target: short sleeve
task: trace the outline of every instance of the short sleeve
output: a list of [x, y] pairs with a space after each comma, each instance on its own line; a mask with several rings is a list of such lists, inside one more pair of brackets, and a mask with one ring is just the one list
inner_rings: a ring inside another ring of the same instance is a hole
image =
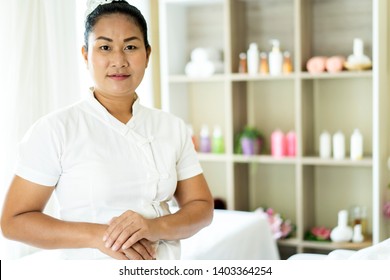
[[180, 150], [179, 157], [177, 161], [177, 167], [176, 165], [178, 180], [184, 180], [193, 177], [202, 173], [203, 171], [201, 167], [200, 163], [191, 138], [190, 132], [188, 128], [183, 121], [180, 122], [181, 140], [182, 146]]
[[61, 155], [60, 142], [58, 138], [58, 134], [55, 130], [53, 125], [51, 125], [48, 119], [42, 118], [35, 123], [27, 132], [19, 144], [18, 151], [18, 156], [16, 166], [15, 174], [29, 181], [46, 186], [55, 186], [57, 183], [61, 174], [61, 165], [60, 161]]

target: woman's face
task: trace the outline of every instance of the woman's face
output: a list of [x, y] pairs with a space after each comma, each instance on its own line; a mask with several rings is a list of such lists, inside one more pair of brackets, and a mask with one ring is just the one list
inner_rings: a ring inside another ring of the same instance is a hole
[[129, 96], [133, 97], [133, 93], [142, 81], [149, 59], [150, 49], [146, 50], [142, 33], [139, 27], [127, 17], [121, 14], [113, 14], [102, 17], [98, 20], [89, 36], [88, 42], [89, 44], [88, 52], [83, 47], [83, 55], [87, 65], [95, 84], [94, 90], [104, 95], [115, 96], [120, 97]]

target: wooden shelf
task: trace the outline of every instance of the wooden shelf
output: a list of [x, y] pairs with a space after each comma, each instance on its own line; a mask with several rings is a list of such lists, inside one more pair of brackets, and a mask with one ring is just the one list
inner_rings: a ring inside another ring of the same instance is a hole
[[356, 167], [360, 166], [365, 167], [369, 167], [371, 168], [373, 164], [372, 158], [364, 158], [360, 160], [342, 159], [344, 160], [326, 159], [325, 159], [317, 157], [303, 157], [301, 160], [303, 165], [325, 166], [356, 166]]
[[317, 249], [328, 250], [343, 249], [354, 250], [358, 250], [363, 249], [372, 245], [372, 240], [367, 240], [369, 241], [364, 241], [360, 243], [346, 242], [335, 242], [315, 241], [305, 241], [301, 242], [301, 246], [305, 247], [306, 248]]
[[[315, 0], [282, 0], [278, 1], [254, 0], [160, 0], [160, 18], [162, 107], [180, 117], [192, 126], [197, 136], [203, 124], [221, 127], [225, 141], [225, 154], [198, 154], [213, 194], [226, 200], [229, 209], [252, 210], [267, 204], [296, 224], [296, 238], [277, 241], [280, 245], [294, 247], [298, 250], [311, 249], [360, 249], [384, 240], [385, 232], [379, 211], [390, 176], [387, 167], [390, 119], [388, 113], [390, 83], [388, 77], [390, 61], [388, 54], [390, 32], [387, 25], [390, 12], [390, 5], [385, 1], [364, 0], [360, 1], [342, 0], [319, 1]], [[305, 229], [320, 225], [330, 228], [336, 225], [338, 210], [347, 209], [355, 205], [362, 205], [368, 208], [367, 231], [373, 239], [359, 244], [310, 242], [303, 239]], [[297, 156], [278, 158], [267, 155], [244, 156], [234, 153], [235, 137], [245, 125], [255, 126], [263, 133], [267, 152], [269, 151], [271, 134], [276, 128], [286, 132], [294, 130], [297, 136]], [[293, 73], [274, 76], [257, 74], [253, 75], [237, 73], [240, 53], [246, 51], [250, 43], [256, 42], [261, 52], [268, 52], [272, 49], [268, 41], [272, 38], [280, 39], [282, 51], [289, 51], [293, 62]], [[326, 72], [317, 74], [307, 73], [305, 65], [312, 56], [350, 55], [353, 50], [353, 40], [357, 36], [364, 40], [364, 53], [372, 59], [373, 69], [365, 71], [343, 71], [336, 73]], [[349, 155], [349, 135], [357, 127], [364, 137], [364, 158], [360, 160], [339, 160], [319, 158], [317, 154], [319, 137], [323, 129], [333, 133], [341, 129], [346, 135], [346, 154]], [[198, 47], [209, 47], [223, 51], [224, 73], [197, 78], [184, 75], [192, 50]]]

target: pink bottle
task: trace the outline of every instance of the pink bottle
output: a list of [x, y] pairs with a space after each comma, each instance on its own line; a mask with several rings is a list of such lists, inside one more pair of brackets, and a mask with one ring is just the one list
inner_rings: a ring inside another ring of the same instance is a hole
[[286, 152], [287, 156], [294, 157], [296, 156], [296, 134], [294, 131], [290, 131], [286, 136]]
[[275, 130], [271, 135], [271, 152], [272, 156], [277, 157], [282, 157], [286, 155], [286, 138], [284, 134], [281, 130]]

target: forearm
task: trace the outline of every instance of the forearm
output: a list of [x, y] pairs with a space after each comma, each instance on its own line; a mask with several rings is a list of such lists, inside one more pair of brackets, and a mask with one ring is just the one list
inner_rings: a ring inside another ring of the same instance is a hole
[[59, 220], [39, 212], [29, 212], [20, 214], [5, 221], [3, 221], [3, 232], [4, 236], [10, 239], [26, 243], [36, 247], [47, 249], [68, 248], [97, 248], [102, 245], [102, 236], [107, 226], [98, 224], [75, 222], [68, 222]]
[[193, 201], [181, 207], [177, 212], [173, 214], [160, 217], [155, 220], [158, 228], [159, 239], [166, 240], [173, 240], [184, 239], [189, 237], [193, 235], [203, 228], [211, 223], [213, 216], [213, 205], [208, 201], [204, 201], [201, 200], [197, 201]]

